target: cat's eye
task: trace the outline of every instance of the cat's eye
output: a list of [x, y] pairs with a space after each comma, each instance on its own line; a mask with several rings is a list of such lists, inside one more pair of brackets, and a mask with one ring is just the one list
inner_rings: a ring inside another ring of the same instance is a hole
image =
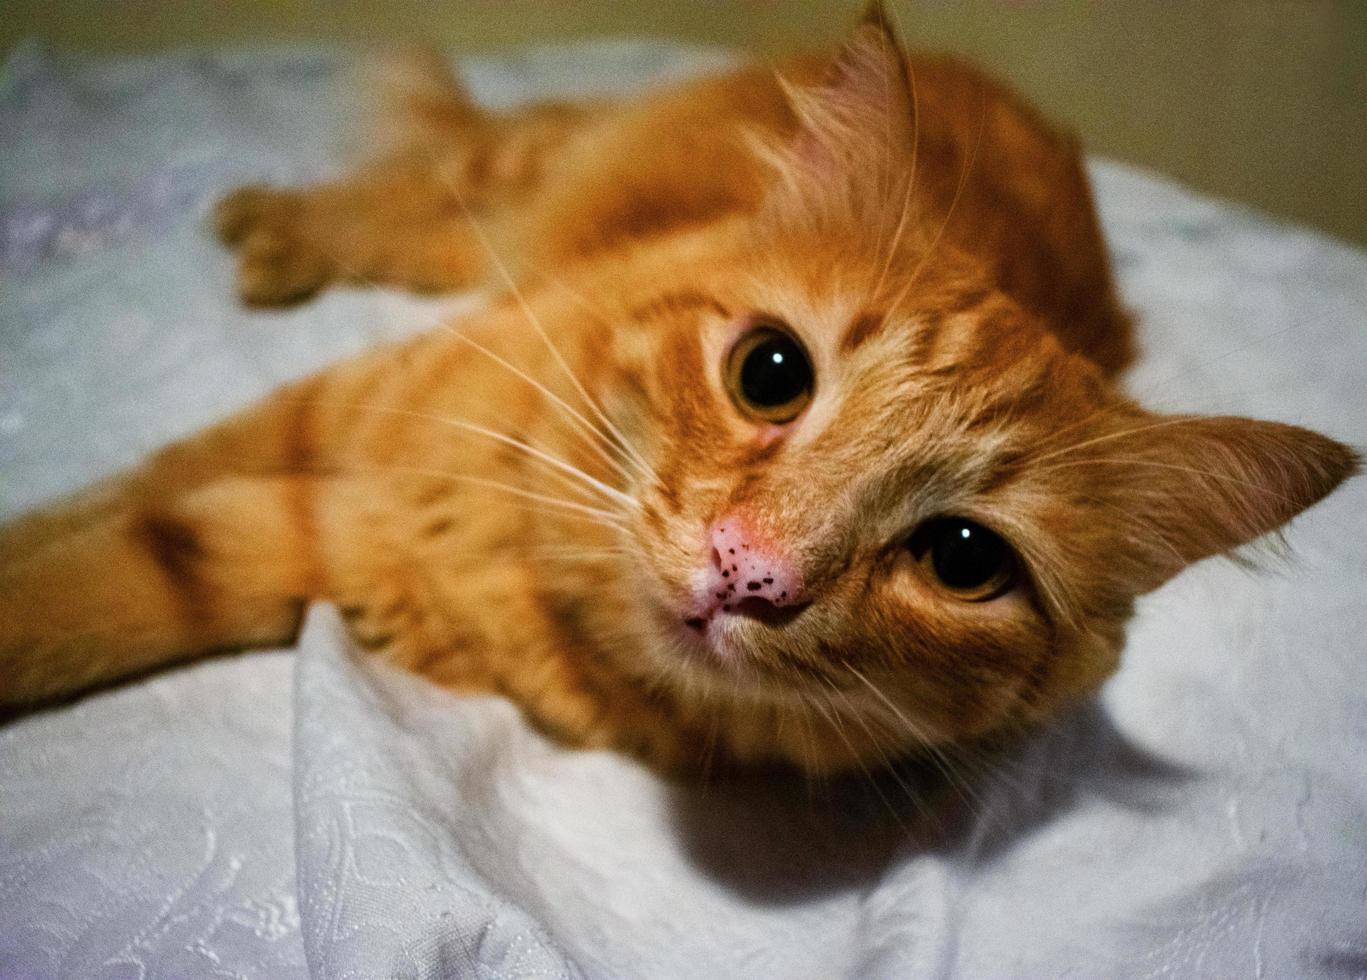
[[1017, 563], [1010, 546], [996, 533], [978, 523], [962, 518], [949, 517], [932, 520], [918, 528], [912, 536], [909, 548], [923, 570], [940, 589], [964, 601], [983, 602], [1005, 594], [1016, 583]]
[[813, 368], [805, 350], [793, 335], [781, 327], [767, 324], [753, 327], [737, 341], [728, 354], [724, 375], [728, 392], [739, 410], [752, 419], [773, 424], [784, 424], [796, 418], [811, 400], [815, 382]]

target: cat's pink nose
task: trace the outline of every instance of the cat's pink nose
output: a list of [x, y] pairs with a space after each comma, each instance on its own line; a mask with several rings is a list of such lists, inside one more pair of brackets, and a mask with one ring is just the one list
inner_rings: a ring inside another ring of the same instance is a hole
[[709, 578], [711, 595], [725, 612], [744, 611], [753, 604], [743, 600], [756, 600], [777, 607], [796, 605], [803, 601], [802, 575], [794, 560], [779, 547], [749, 526], [744, 518], [734, 513], [719, 520], [711, 529], [712, 563]]

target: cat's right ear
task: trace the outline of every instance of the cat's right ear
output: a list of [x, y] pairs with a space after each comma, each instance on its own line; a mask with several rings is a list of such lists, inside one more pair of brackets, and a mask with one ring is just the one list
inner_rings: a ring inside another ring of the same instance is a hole
[[889, 207], [911, 178], [916, 108], [913, 76], [882, 4], [874, 3], [849, 39], [839, 48], [819, 83], [803, 89], [784, 82], [797, 125], [785, 143], [760, 147], [777, 175], [766, 202], [766, 211], [789, 218], [796, 214], [825, 219], [853, 218], [867, 223], [898, 211]]

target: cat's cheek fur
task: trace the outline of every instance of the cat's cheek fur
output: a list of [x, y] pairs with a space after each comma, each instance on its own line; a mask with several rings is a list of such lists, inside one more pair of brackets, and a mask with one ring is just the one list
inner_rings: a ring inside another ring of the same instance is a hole
[[930, 585], [891, 584], [884, 598], [860, 609], [862, 643], [855, 645], [867, 670], [879, 675], [879, 686], [890, 694], [914, 726], [943, 743], [980, 738], [992, 732], [1009, 730], [1042, 715], [1041, 701], [1053, 703], [1052, 678], [1055, 660], [1062, 655], [1056, 630], [1021, 593], [986, 603], [967, 603], [934, 594]]

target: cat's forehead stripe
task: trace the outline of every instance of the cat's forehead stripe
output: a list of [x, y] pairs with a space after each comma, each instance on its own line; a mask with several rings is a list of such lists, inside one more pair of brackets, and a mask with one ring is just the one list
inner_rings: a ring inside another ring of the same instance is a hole
[[727, 307], [714, 297], [695, 290], [680, 290], [664, 294], [629, 310], [629, 316], [638, 321], [646, 321], [668, 315], [675, 315], [685, 312], [701, 309], [710, 310], [725, 318], [730, 318], [730, 312]]
[[[981, 286], [973, 286], [938, 297], [936, 307], [925, 312], [921, 322], [933, 333], [937, 333], [946, 320], [954, 316], [962, 317], [973, 312], [995, 297], [992, 288]], [[839, 351], [844, 354], [852, 353], [870, 340], [880, 335], [892, 320], [890, 312], [864, 309], [852, 318], [839, 343]], [[924, 345], [929, 339], [925, 336], [919, 336], [917, 345]]]
[[881, 331], [887, 321], [887, 314], [883, 312], [863, 311], [854, 317], [841, 340], [839, 347], [842, 353], [850, 353], [858, 349], [862, 344]]

